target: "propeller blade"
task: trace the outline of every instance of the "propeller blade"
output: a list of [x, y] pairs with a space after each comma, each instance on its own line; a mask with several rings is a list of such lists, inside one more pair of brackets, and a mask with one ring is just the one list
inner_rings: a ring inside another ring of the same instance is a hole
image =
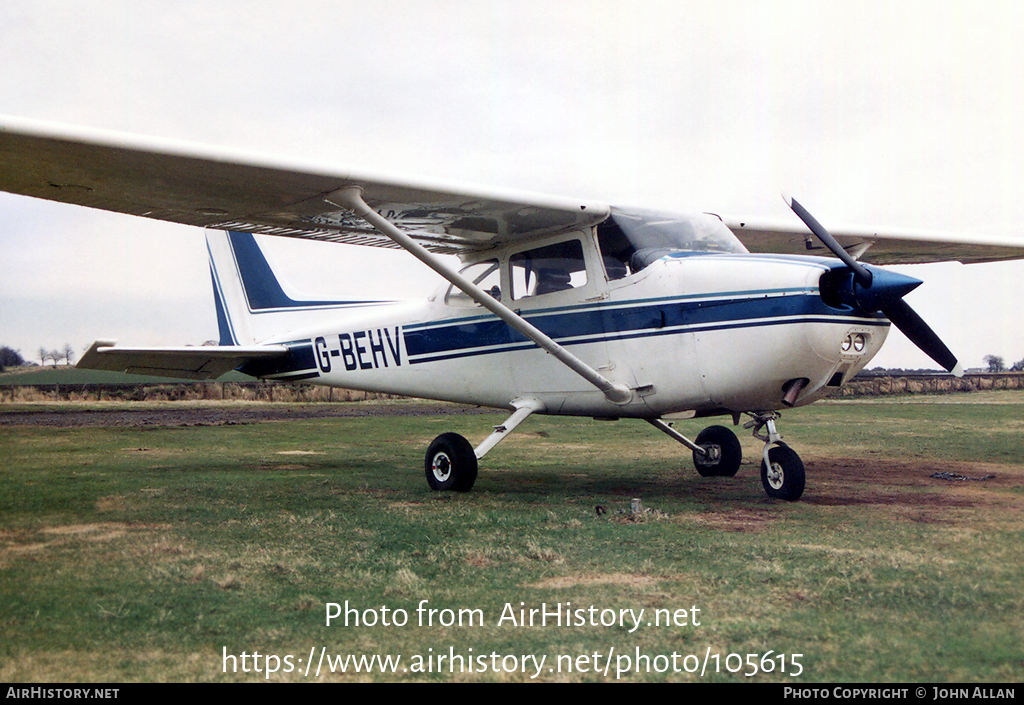
[[783, 197], [794, 212], [807, 226], [819, 240], [853, 271], [857, 282], [865, 289], [870, 287], [872, 282], [872, 273], [851, 256], [819, 222], [797, 201], [784, 193]]
[[963, 376], [963, 371], [957, 359], [928, 325], [905, 301], [899, 299], [888, 304], [882, 309], [882, 313], [921, 350], [946, 370], [958, 377]]
[[[958, 377], [963, 376], [963, 370], [957, 359], [923, 319], [903, 300], [904, 296], [921, 283], [913, 278], [883, 270], [877, 270], [877, 280], [871, 270], [854, 259], [801, 204], [784, 193], [783, 197], [794, 212], [823, 244], [853, 272], [853, 277], [861, 291], [854, 286], [852, 292], [858, 305], [869, 311], [879, 310], [920, 349], [945, 369]], [[835, 286], [836, 280], [828, 280]]]

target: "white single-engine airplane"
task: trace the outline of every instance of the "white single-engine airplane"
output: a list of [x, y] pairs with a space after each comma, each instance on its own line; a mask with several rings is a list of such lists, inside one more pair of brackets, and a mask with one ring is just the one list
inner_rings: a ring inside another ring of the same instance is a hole
[[[425, 458], [426, 480], [436, 490], [470, 491], [477, 476], [478, 461], [532, 413], [643, 419], [688, 447], [700, 475], [733, 476], [742, 461], [737, 435], [723, 425], [709, 426], [692, 441], [669, 426], [673, 418], [749, 415], [753, 435], [764, 442], [760, 475], [768, 496], [796, 501], [805, 489], [804, 467], [776, 430], [777, 409], [806, 405], [842, 387], [877, 354], [892, 323], [948, 372], [961, 373], [956, 358], [902, 298], [922, 282], [873, 265], [951, 260], [981, 262], [1024, 257], [1024, 240], [896, 230], [844, 229], [831, 236], [796, 200], [786, 200], [806, 226], [752, 222], [706, 214], [670, 215], [588, 202], [388, 176], [162, 140], [0, 117], [0, 191], [209, 228], [207, 237], [220, 337], [217, 347], [129, 348], [98, 340], [77, 366], [209, 380], [235, 368], [257, 377], [390, 393], [508, 409], [512, 414], [475, 448], [463, 436], [446, 432], [431, 442]], [[296, 299], [276, 278], [252, 233], [405, 249], [448, 281], [436, 295], [418, 302], [313, 301]], [[462, 264], [456, 272], [439, 254], [457, 254]]]

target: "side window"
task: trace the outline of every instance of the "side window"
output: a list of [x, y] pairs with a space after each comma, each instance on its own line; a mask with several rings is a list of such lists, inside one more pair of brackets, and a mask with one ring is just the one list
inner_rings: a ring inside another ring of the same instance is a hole
[[[493, 259], [468, 265], [459, 271], [462, 275], [500, 301], [501, 299], [499, 263], [497, 259]], [[445, 300], [447, 306], [459, 308], [471, 308], [479, 305], [471, 298], [452, 284], [448, 289]]]
[[587, 277], [582, 243], [577, 239], [516, 253], [510, 258], [512, 297], [515, 300], [578, 288], [587, 284]]

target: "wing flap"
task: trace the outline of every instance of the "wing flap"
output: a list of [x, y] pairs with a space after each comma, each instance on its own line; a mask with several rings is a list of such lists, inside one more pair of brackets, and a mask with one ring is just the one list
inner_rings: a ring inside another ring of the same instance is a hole
[[198, 380], [209, 380], [214, 379], [250, 361], [275, 359], [287, 357], [289, 350], [286, 346], [214, 346], [159, 348], [117, 348], [114, 341], [101, 340], [94, 343], [75, 366], [80, 368], [113, 371], [134, 374], [151, 375]]
[[393, 248], [395, 244], [354, 215], [324, 201], [322, 196], [350, 186], [360, 187], [365, 202], [434, 252], [453, 253], [481, 250], [513, 240], [526, 239], [565, 229], [588, 226], [604, 219], [609, 211], [605, 204], [396, 176], [174, 141], [153, 139], [100, 130], [91, 130], [0, 116], [0, 190], [51, 200], [202, 227], [314, 239]]
[[[842, 246], [863, 261], [874, 264], [917, 264], [947, 261], [959, 261], [963, 263], [979, 263], [1024, 258], [1024, 238], [988, 235], [958, 234], [935, 231], [892, 228], [880, 229], [861, 227], [828, 225], [828, 230]], [[724, 216], [723, 221], [752, 253], [829, 255], [829, 253], [802, 223], [763, 221]]]

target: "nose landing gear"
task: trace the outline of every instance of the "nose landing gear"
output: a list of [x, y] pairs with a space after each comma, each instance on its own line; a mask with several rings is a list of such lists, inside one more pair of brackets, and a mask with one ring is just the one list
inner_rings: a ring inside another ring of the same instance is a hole
[[[803, 464], [797, 453], [781, 440], [782, 436], [776, 430], [775, 421], [781, 416], [776, 412], [750, 413], [752, 420], [744, 425], [744, 428], [753, 429], [752, 435], [766, 443], [762, 452], [761, 474], [762, 484], [767, 496], [788, 501], [796, 501], [801, 497], [805, 486], [805, 472]], [[762, 433], [762, 429], [766, 429], [768, 433]]]

